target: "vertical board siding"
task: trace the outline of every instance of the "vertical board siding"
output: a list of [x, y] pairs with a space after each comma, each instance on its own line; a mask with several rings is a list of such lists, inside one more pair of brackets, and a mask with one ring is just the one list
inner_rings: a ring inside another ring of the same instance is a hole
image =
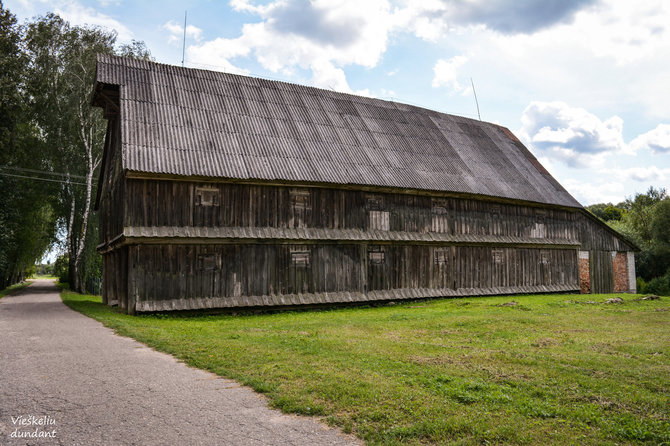
[[548, 239], [580, 241], [582, 250], [590, 251], [592, 292], [611, 292], [613, 288], [611, 251], [633, 249], [577, 211], [527, 206], [476, 200], [323, 188], [141, 179], [125, 179], [120, 172], [105, 188], [102, 203], [104, 238], [108, 242], [126, 226], [147, 227], [224, 227], [356, 229], [362, 231], [398, 231], [460, 235], [507, 236], [538, 240], [538, 246], [443, 244], [382, 243], [371, 241], [279, 242], [268, 239], [242, 244], [226, 239], [221, 244], [171, 243], [115, 247], [103, 256], [103, 299], [131, 312], [144, 302], [296, 295], [308, 294], [324, 296], [328, 293], [358, 293], [359, 297], [392, 290], [445, 290], [430, 295], [474, 293], [479, 289], [491, 290], [532, 287], [546, 291], [553, 286], [576, 290], [580, 289], [577, 249], [567, 249], [556, 246], [546, 249]]
[[614, 292], [614, 280], [613, 273], [612, 252], [608, 251], [590, 251], [590, 266], [591, 288], [591, 293], [610, 293]]
[[[124, 218], [125, 226], [271, 227], [276, 228], [316, 228], [402, 231], [422, 233], [434, 232], [458, 235], [494, 235], [530, 238], [566, 239], [577, 240], [588, 226], [577, 212], [454, 198], [440, 198], [403, 194], [389, 194], [322, 188], [297, 188], [285, 186], [267, 186], [221, 183], [173, 182], [166, 180], [128, 179], [125, 191], [128, 211]], [[218, 189], [218, 204], [208, 206], [198, 204], [198, 189]]]
[[125, 187], [125, 181], [122, 171], [121, 151], [119, 145], [119, 130], [118, 119], [109, 119], [105, 141], [106, 149], [104, 153], [107, 158], [105, 160], [105, 170], [104, 181], [100, 185], [100, 207], [98, 211], [100, 215], [99, 243], [106, 243], [123, 232], [125, 203], [126, 198]]
[[583, 215], [579, 214], [576, 221], [578, 230], [578, 237], [583, 250], [614, 251], [632, 251], [635, 249], [630, 244], [618, 237], [613, 233], [607, 230], [603, 229], [602, 225]]
[[[201, 298], [280, 295], [308, 293], [359, 292], [364, 293], [381, 290], [408, 289], [459, 289], [565, 285], [579, 289], [577, 251], [573, 249], [540, 251], [536, 249], [413, 245], [369, 245], [362, 251], [360, 245], [301, 245], [297, 244], [275, 245], [138, 245], [131, 248], [131, 276], [129, 280], [132, 297], [120, 306], [125, 309], [132, 302]], [[365, 276], [361, 277], [361, 265], [365, 265]], [[129, 294], [122, 290], [114, 290], [121, 295]], [[362, 262], [361, 253], [366, 255]]]

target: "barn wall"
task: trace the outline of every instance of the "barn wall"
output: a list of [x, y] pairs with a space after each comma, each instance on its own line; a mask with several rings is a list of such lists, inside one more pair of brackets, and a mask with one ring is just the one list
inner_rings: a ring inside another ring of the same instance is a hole
[[603, 293], [612, 293], [614, 290], [614, 279], [612, 257], [613, 259], [612, 253], [608, 251], [590, 251], [590, 266], [591, 288], [591, 292], [596, 294]]
[[107, 243], [123, 232], [125, 200], [125, 183], [122, 171], [121, 151], [119, 145], [120, 135], [120, 131], [117, 119], [110, 119], [108, 122], [107, 132], [105, 140], [105, 151], [104, 153], [107, 158], [104, 165], [105, 171], [103, 177], [104, 181], [100, 185], [102, 188], [101, 192], [99, 213], [100, 217], [99, 243]]
[[603, 223], [597, 222], [585, 215], [580, 213], [576, 220], [579, 230], [579, 239], [584, 258], [581, 262], [580, 268], [582, 279], [582, 292], [601, 293], [626, 292], [635, 292], [635, 283], [634, 268], [632, 274], [629, 271], [628, 252], [632, 255], [633, 247], [624, 240], [618, 237], [612, 232], [603, 227]]
[[633, 247], [610, 231], [604, 228], [604, 223], [597, 222], [581, 213], [578, 213], [576, 219], [578, 230], [578, 236], [582, 250], [595, 251], [634, 251]]
[[124, 309], [128, 308], [127, 300], [128, 298], [128, 247], [120, 247], [114, 250], [106, 252], [102, 256], [103, 265], [102, 278], [102, 302], [111, 305], [117, 305]]
[[200, 183], [145, 179], [128, 179], [127, 184], [127, 212], [124, 225], [136, 227], [186, 226], [207, 227], [242, 227], [368, 229], [425, 233], [432, 232], [451, 234], [501, 235], [516, 237], [577, 240], [576, 212], [571, 211], [453, 198], [438, 198], [403, 194], [369, 193], [362, 191], [316, 188], [298, 188], [279, 186], [261, 186], [218, 183]]
[[141, 311], [164, 309], [270, 305], [318, 303], [454, 295], [498, 294], [508, 292], [567, 291], [579, 289], [577, 251], [573, 249], [538, 250], [533, 248], [349, 244], [315, 244], [169, 245], [136, 245], [129, 248], [129, 284], [128, 303]]
[[[630, 246], [577, 211], [472, 200], [323, 188], [305, 188], [124, 178], [119, 174], [108, 190], [108, 216], [112, 221], [105, 233], [108, 241], [123, 228], [125, 240], [105, 256], [105, 298], [130, 312], [185, 308], [303, 304], [427, 297], [559, 291], [608, 292], [630, 287], [628, 258], [624, 269], [617, 253], [631, 250]], [[244, 228], [264, 228], [251, 232], [225, 229]], [[118, 276], [124, 285], [113, 283]], [[125, 194], [125, 202], [117, 202]]]

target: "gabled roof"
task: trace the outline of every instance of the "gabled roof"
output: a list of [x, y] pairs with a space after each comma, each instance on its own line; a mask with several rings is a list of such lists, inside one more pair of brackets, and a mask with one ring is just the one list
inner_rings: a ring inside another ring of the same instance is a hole
[[548, 173], [522, 143], [505, 127], [404, 104], [246, 76], [173, 66], [106, 55], [98, 55], [97, 85], [119, 85], [122, 155], [123, 168], [134, 172], [219, 178], [374, 186], [478, 195], [581, 208], [580, 204]]

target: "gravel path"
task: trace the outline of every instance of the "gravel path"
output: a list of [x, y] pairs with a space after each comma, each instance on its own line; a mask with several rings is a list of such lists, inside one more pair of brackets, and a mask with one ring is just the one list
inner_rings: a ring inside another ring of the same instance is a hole
[[[131, 339], [118, 336], [98, 322], [71, 310], [62, 303], [57, 289], [51, 281], [39, 280], [20, 292], [0, 299], [0, 444], [129, 445], [339, 445], [360, 444], [357, 440], [310, 418], [286, 415], [268, 408], [263, 397], [233, 381], [184, 365], [168, 355], [157, 352]], [[36, 438], [11, 438], [21, 433], [30, 433], [44, 436]]]

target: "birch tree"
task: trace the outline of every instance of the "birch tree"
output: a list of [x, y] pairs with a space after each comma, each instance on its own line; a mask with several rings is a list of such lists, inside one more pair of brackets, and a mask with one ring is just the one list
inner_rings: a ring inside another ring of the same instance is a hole
[[[56, 14], [48, 14], [22, 26], [17, 25], [15, 17], [0, 3], [0, 164], [0, 288], [20, 278], [20, 273], [37, 260], [54, 240], [57, 232], [65, 234], [65, 246], [69, 261], [69, 283], [74, 290], [85, 291], [87, 276], [100, 277], [101, 259], [95, 249], [97, 241], [97, 215], [92, 209], [102, 156], [106, 123], [100, 110], [91, 106], [97, 53], [116, 53], [134, 58], [151, 59], [150, 53], [143, 42], [135, 41], [115, 48], [116, 33], [99, 28], [71, 26]], [[13, 169], [22, 169], [35, 175], [46, 174], [56, 175], [60, 179], [40, 182], [32, 178], [20, 178]]]
[[54, 171], [65, 173], [66, 179], [58, 193], [60, 224], [66, 231], [66, 247], [69, 254], [70, 280], [71, 289], [84, 292], [86, 267], [82, 262], [86, 248], [94, 248], [96, 241], [89, 230], [92, 202], [94, 196], [98, 170], [101, 162], [106, 124], [98, 110], [90, 107], [96, 63], [96, 53], [114, 53], [115, 34], [98, 28], [72, 27], [57, 15], [50, 14], [26, 26], [25, 47], [30, 60], [28, 85], [34, 117], [48, 151], [48, 157]]

